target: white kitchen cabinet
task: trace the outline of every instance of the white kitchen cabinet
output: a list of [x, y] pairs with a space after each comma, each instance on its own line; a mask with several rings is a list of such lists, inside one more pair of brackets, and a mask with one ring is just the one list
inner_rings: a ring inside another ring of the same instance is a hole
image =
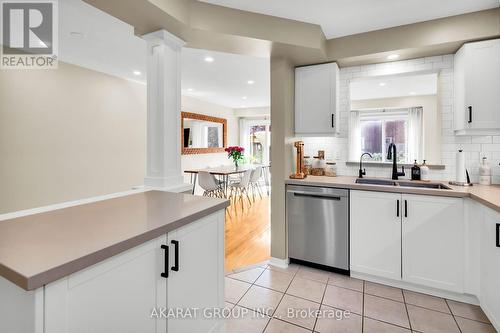
[[[224, 304], [224, 256], [219, 254], [224, 253], [224, 226], [221, 219], [214, 215], [205, 221], [194, 223], [170, 233], [168, 237], [171, 250], [171, 261], [172, 267], [176, 266], [176, 252], [178, 256], [178, 271], [171, 269], [168, 281], [168, 289], [167, 296], [169, 308], [175, 309], [196, 308], [200, 311], [195, 318], [168, 319], [168, 332], [216, 332], [221, 321], [209, 319], [211, 312], [203, 313], [206, 309], [222, 308]], [[176, 241], [178, 245], [178, 251], [176, 251]], [[201, 321], [200, 317], [208, 318]]]
[[442, 197], [421, 195], [412, 195], [402, 194], [403, 215], [402, 228], [402, 277], [404, 281], [439, 289], [462, 293], [464, 281], [464, 218], [463, 199], [459, 198]]
[[500, 39], [491, 40], [469, 43], [463, 45], [455, 56], [454, 73], [454, 96], [455, 128], [456, 134], [463, 135], [479, 135], [496, 134], [500, 133], [500, 81]]
[[50, 284], [45, 287], [45, 333], [96, 333], [115, 332], [132, 333], [136, 332], [149, 333], [166, 332], [166, 320], [160, 320], [151, 319], [150, 315], [153, 308], [166, 307], [167, 297], [167, 280], [160, 276], [164, 268], [164, 254], [160, 246], [166, 244], [167, 238], [165, 235], [112, 258], [74, 274]]
[[[110, 332], [133, 333], [167, 333], [197, 332], [201, 333], [216, 332], [222, 328], [220, 319], [204, 320], [204, 309], [220, 308], [224, 306], [224, 212], [221, 211], [179, 228], [171, 232], [67, 277], [52, 283], [44, 287], [44, 333], [106, 333]], [[164, 312], [168, 318], [152, 316], [153, 309], [157, 309], [156, 314], [161, 315], [161, 309], [191, 309], [192, 318], [178, 320], [169, 316], [170, 312]], [[161, 246], [168, 245], [168, 258], [166, 248]], [[168, 271], [168, 277], [161, 275]]]
[[351, 191], [350, 194], [350, 261], [351, 271], [373, 275], [397, 280], [401, 279], [401, 194], [363, 191]]
[[484, 218], [482, 222], [481, 235], [480, 282], [480, 303], [483, 310], [488, 316], [490, 320], [497, 330], [500, 330], [500, 290], [499, 286], [500, 280], [500, 232], [499, 228], [500, 222], [500, 214], [484, 207], [485, 211]]
[[463, 292], [464, 276], [464, 217], [463, 200], [459, 198], [362, 191], [350, 191], [350, 219], [351, 259], [350, 268], [352, 272], [372, 275], [377, 277], [403, 281], [429, 287], [456, 292]]
[[339, 131], [339, 101], [338, 97], [339, 85], [339, 69], [337, 63], [329, 63], [317, 65], [299, 67], [295, 69], [295, 135], [336, 135]]

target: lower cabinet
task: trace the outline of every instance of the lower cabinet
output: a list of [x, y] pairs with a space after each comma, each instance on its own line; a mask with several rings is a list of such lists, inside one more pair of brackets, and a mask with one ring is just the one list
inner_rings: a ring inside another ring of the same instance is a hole
[[364, 191], [351, 191], [350, 203], [351, 211], [350, 219], [351, 229], [351, 271], [396, 280], [401, 280], [425, 286], [456, 292], [463, 292], [464, 222], [462, 199], [454, 198]]
[[401, 279], [401, 217], [400, 210], [401, 194], [391, 193], [360, 191], [350, 191], [350, 269], [357, 272], [369, 274], [391, 279]]
[[[223, 308], [224, 278], [224, 213], [220, 212], [209, 216], [125, 252], [77, 273], [45, 286], [44, 323], [46, 333], [107, 333], [111, 332], [132, 333], [178, 333], [187, 332], [200, 333], [217, 332], [221, 326], [221, 321], [204, 319], [204, 308]], [[181, 315], [184, 319], [177, 319], [171, 315], [179, 309], [185, 310]]]
[[497, 330], [500, 330], [500, 244], [500, 214], [489, 209], [485, 208], [484, 221], [482, 221], [481, 236], [480, 279], [480, 304], [484, 311], [488, 316], [490, 320]]

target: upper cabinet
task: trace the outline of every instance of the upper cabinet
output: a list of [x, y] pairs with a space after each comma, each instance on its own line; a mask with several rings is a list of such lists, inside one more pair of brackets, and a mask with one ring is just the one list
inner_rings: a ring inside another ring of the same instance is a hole
[[339, 90], [339, 69], [336, 63], [323, 64], [296, 68], [295, 73], [295, 135], [320, 135], [325, 136], [338, 134], [339, 106], [338, 92]]
[[455, 56], [454, 84], [455, 112], [455, 132], [459, 135], [489, 135], [500, 134], [500, 39], [469, 43], [462, 46]]

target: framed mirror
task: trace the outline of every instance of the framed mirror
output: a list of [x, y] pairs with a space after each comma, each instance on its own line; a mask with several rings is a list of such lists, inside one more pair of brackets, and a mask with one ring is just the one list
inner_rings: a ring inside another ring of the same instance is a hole
[[227, 145], [227, 120], [223, 118], [219, 118], [195, 113], [181, 112], [181, 150], [182, 154], [196, 154], [217, 153], [224, 152], [224, 149]]

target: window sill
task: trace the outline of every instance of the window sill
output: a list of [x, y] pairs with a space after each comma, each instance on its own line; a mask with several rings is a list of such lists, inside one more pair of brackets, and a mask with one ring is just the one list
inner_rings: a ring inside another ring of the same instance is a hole
[[[392, 162], [371, 162], [368, 160], [364, 160], [363, 163], [364, 166], [377, 167], [385, 167], [392, 166]], [[425, 164], [432, 170], [443, 170], [445, 169], [445, 165], [432, 164]], [[359, 161], [348, 161], [347, 160], [346, 165], [351, 166], [359, 166]], [[412, 165], [414, 164], [399, 164], [398, 162], [398, 168], [399, 168], [403, 165], [407, 168], [409, 169], [414, 166]]]

